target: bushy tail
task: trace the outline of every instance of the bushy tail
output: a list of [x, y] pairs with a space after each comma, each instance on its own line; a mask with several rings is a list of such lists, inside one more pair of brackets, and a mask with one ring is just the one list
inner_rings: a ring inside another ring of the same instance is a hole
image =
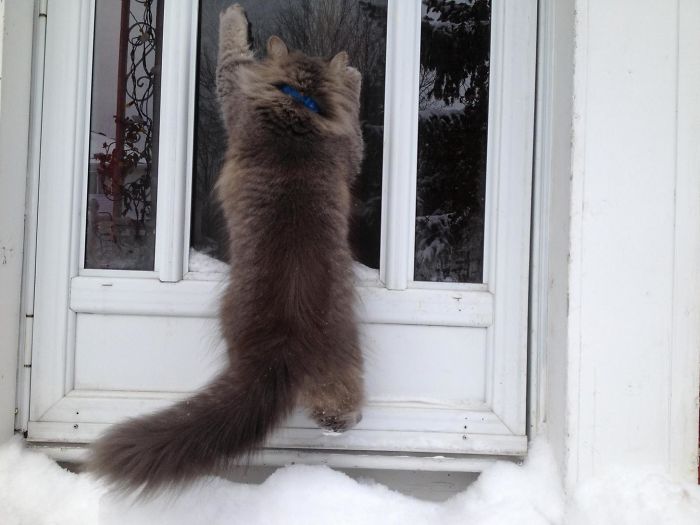
[[293, 381], [285, 364], [280, 360], [276, 363], [261, 363], [238, 373], [228, 369], [199, 393], [161, 412], [128, 421], [113, 428], [93, 445], [93, 454], [88, 467], [99, 476], [105, 478], [119, 490], [132, 490], [142, 487], [141, 495], [147, 495], [157, 489], [181, 484], [201, 475], [209, 473], [228, 459], [248, 453], [261, 444], [277, 423], [291, 411], [294, 402]]

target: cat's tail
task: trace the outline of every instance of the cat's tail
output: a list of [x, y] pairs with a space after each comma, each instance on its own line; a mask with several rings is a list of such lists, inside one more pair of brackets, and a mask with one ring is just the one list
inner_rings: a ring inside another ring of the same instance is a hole
[[242, 363], [244, 370], [227, 370], [196, 395], [160, 412], [128, 421], [114, 427], [93, 445], [93, 453], [88, 465], [89, 469], [112, 484], [117, 490], [129, 491], [141, 488], [140, 494], [147, 496], [158, 489], [182, 484], [225, 464], [226, 460], [249, 453], [262, 443], [271, 430], [293, 409], [295, 383], [283, 359], [257, 363]]

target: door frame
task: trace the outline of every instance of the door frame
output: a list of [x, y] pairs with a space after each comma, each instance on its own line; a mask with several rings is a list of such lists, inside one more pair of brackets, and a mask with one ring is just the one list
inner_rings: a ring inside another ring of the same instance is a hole
[[[87, 42], [77, 44], [81, 49], [86, 50], [81, 56], [79, 62], [76, 67], [86, 67], [85, 64], [89, 57], [89, 53], [87, 50], [90, 46], [88, 42]], [[64, 340], [69, 337], [70, 337], [72, 328], [68, 323], [65, 331], [59, 331], [58, 333], [46, 334], [39, 337], [57, 337]], [[174, 275], [185, 270], [183, 262], [175, 260], [176, 261], [170, 261], [166, 264]], [[50, 240], [49, 242], [53, 242], [53, 247], [60, 252], [66, 248], [65, 241], [65, 237], [59, 235]], [[62, 285], [54, 283], [48, 283], [53, 287], [53, 291], [56, 293], [56, 297], [62, 295], [63, 297], [67, 297], [66, 290]], [[74, 263], [72, 267], [70, 263], [63, 261], [65, 262], [59, 263], [62, 267], [58, 270], [62, 270], [70, 275], [76, 275]], [[169, 217], [176, 217], [172, 220], [179, 220], [178, 218], [181, 213], [176, 206], [166, 214]], [[82, 189], [78, 183], [76, 188], [72, 191], [72, 198], [82, 198]], [[62, 354], [58, 352], [58, 356], [54, 356], [54, 361], [52, 367], [62, 368], [61, 364]], [[85, 96], [87, 93], [88, 86], [83, 83], [78, 86], [80, 96]], [[72, 228], [80, 219], [80, 214], [73, 211], [71, 220]], [[66, 155], [72, 155], [73, 159], [77, 158], [78, 150], [71, 152], [62, 152], [62, 154], [67, 161]], [[79, 309], [80, 298], [75, 298], [71, 297], [70, 300], [73, 306]], [[58, 300], [53, 302], [49, 301], [50, 305], [46, 306], [49, 310], [53, 307], [60, 304], [60, 300]], [[49, 393], [46, 402], [47, 406], [53, 405], [49, 398], [56, 398]], [[20, 413], [20, 422], [22, 418], [29, 419], [25, 409], [24, 413]], [[77, 122], [76, 126], [79, 131], [82, 125], [85, 130], [85, 122], [81, 123]], [[70, 118], [71, 108], [66, 108], [64, 114]], [[476, 457], [472, 458], [464, 458], [462, 459], [469, 460], [473, 459], [478, 464], [481, 458]], [[58, 152], [51, 152], [43, 151], [42, 155], [54, 154], [58, 155]], [[169, 281], [168, 277], [165, 275], [160, 279], [163, 281]], [[81, 15], [84, 17], [89, 17], [89, 12], [85, 12]], [[54, 263], [55, 259], [52, 261], [45, 261], [44, 264]], [[80, 34], [76, 34], [75, 38], [83, 38]], [[49, 96], [58, 96], [59, 94], [55, 93], [49, 94]], [[518, 450], [523, 450], [522, 445], [518, 445]], [[164, 213], [159, 206], [159, 214]], [[460, 463], [452, 461], [451, 464], [456, 465]], [[415, 290], [420, 294], [424, 291]], [[183, 260], [186, 260], [186, 255], [183, 255]], [[21, 428], [27, 428], [22, 423]], [[75, 243], [75, 238], [70, 242]], [[74, 245], [70, 249], [75, 250]], [[67, 231], [68, 238], [71, 238]], [[56, 14], [60, 17], [60, 12]], [[48, 125], [53, 125], [50, 121]], [[50, 253], [54, 253], [53, 248]], [[455, 460], [460, 458], [451, 458]], [[86, 22], [84, 18], [82, 22]], [[41, 286], [45, 286], [43, 282]], [[424, 462], [424, 459], [419, 460]], [[59, 123], [53, 123], [57, 125]], [[85, 277], [89, 277], [87, 274]], [[57, 385], [60, 389], [60, 385]]]
[[38, 179], [36, 156], [38, 141], [35, 124], [40, 112], [36, 110], [36, 94], [41, 92], [40, 58], [42, 23], [38, 16], [39, 3], [10, 0], [0, 1], [0, 41], [0, 83], [0, 288], [3, 296], [0, 307], [0, 443], [12, 435], [15, 428], [15, 417], [25, 398], [24, 380], [28, 379], [27, 356], [25, 351], [27, 319], [31, 319], [31, 302], [27, 290], [33, 286], [29, 261], [33, 259], [33, 234], [36, 223], [33, 213]]

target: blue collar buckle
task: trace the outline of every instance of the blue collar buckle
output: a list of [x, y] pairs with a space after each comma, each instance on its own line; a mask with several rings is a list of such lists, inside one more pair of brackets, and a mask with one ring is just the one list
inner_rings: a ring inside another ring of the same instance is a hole
[[306, 107], [306, 108], [315, 113], [319, 113], [319, 108], [317, 102], [312, 98], [308, 96], [303, 95], [298, 91], [292, 87], [286, 84], [284, 84], [279, 87], [280, 91], [281, 91]]

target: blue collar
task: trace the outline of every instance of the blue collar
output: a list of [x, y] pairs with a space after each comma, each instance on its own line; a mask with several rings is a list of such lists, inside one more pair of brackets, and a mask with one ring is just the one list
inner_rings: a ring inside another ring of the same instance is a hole
[[315, 113], [319, 113], [319, 108], [317, 102], [311, 97], [302, 95], [301, 93], [292, 87], [286, 84], [284, 84], [278, 87], [282, 92], [294, 99], [296, 101], [304, 105], [306, 108]]

